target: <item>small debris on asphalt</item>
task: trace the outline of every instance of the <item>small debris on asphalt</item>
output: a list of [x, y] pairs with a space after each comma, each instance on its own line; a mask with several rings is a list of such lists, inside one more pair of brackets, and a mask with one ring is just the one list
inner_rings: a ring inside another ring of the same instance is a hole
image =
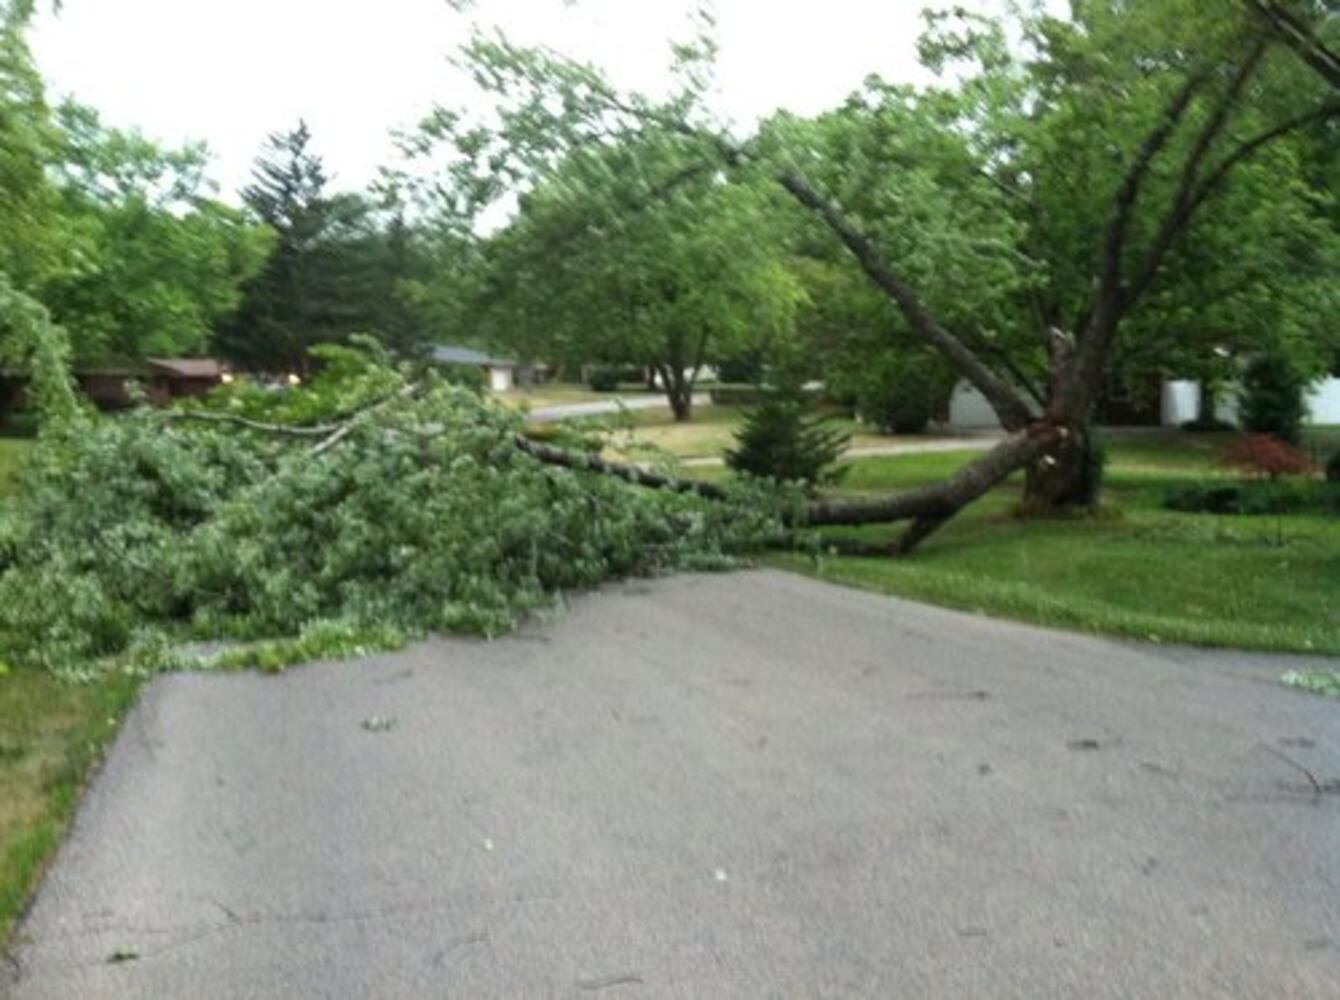
[[1089, 738], [1068, 741], [1066, 745], [1069, 750], [1074, 751], [1095, 751], [1101, 749], [1101, 745], [1098, 740]]
[[638, 974], [619, 974], [595, 979], [579, 980], [576, 985], [580, 990], [595, 991], [621, 985], [643, 985], [643, 979]]
[[719, 868], [714, 870], [714, 879], [718, 882], [726, 882], [728, 879], [727, 873], [722, 869]]
[[372, 716], [363, 720], [361, 725], [366, 731], [373, 732], [385, 732], [395, 728], [398, 723], [395, 718], [376, 716]]
[[122, 950], [118, 949], [110, 954], [106, 960], [108, 964], [117, 964], [136, 960], [140, 957], [138, 953], [130, 950]]

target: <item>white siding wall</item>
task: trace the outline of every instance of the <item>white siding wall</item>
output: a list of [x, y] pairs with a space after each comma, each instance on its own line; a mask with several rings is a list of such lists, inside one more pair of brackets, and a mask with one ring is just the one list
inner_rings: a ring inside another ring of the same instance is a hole
[[1161, 423], [1165, 426], [1176, 427], [1187, 421], [1195, 419], [1199, 412], [1201, 390], [1198, 382], [1187, 380], [1165, 380], [1162, 385], [1161, 404]]
[[949, 422], [952, 427], [962, 429], [1000, 428], [1000, 422], [985, 397], [967, 381], [961, 381], [955, 388], [951, 398], [949, 410]]
[[509, 391], [513, 385], [513, 370], [509, 367], [500, 367], [490, 366], [487, 370], [490, 389], [496, 392], [502, 392]]
[[1308, 422], [1312, 424], [1331, 425], [1340, 424], [1340, 378], [1328, 377], [1314, 384], [1307, 394], [1306, 401], [1309, 413]]
[[[964, 380], [956, 386], [950, 402], [950, 426], [961, 429], [992, 428], [999, 427], [999, 422], [985, 398]], [[1201, 391], [1199, 383], [1191, 380], [1167, 380], [1162, 386], [1161, 421], [1164, 426], [1175, 427], [1187, 421], [1196, 419], [1199, 414]], [[1328, 377], [1313, 384], [1306, 397], [1308, 412], [1307, 423], [1317, 425], [1340, 425], [1340, 377]], [[1221, 420], [1234, 424], [1238, 423], [1240, 406], [1237, 392], [1232, 386], [1221, 389], [1216, 399], [1216, 416]]]

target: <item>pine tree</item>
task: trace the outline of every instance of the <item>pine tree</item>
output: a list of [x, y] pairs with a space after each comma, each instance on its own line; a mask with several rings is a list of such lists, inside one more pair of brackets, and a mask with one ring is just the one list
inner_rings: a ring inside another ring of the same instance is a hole
[[337, 339], [350, 332], [331, 325], [329, 296], [345, 294], [330, 266], [328, 242], [335, 216], [335, 201], [326, 195], [327, 178], [321, 159], [310, 148], [311, 132], [302, 120], [289, 132], [271, 134], [256, 162], [252, 183], [242, 190], [243, 201], [260, 220], [271, 226], [277, 239], [266, 267], [247, 287], [245, 301], [231, 321], [217, 332], [219, 349], [237, 361], [268, 370], [306, 370], [308, 348], [318, 342]]
[[850, 433], [813, 410], [813, 402], [796, 381], [784, 380], [782, 384], [765, 390], [761, 402], [749, 411], [736, 435], [736, 447], [726, 454], [726, 464], [735, 471], [763, 478], [804, 483], [808, 487], [836, 481], [844, 470], [833, 468], [850, 441]]

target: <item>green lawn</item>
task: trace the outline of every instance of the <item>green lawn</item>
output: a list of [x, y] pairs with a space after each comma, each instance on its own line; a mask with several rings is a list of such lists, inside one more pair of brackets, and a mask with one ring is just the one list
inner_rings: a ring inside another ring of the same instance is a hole
[[[677, 423], [668, 407], [637, 411], [617, 420], [608, 420], [606, 424], [622, 424], [610, 436], [608, 452], [612, 457], [640, 457], [642, 450], [649, 446], [682, 460], [689, 459], [720, 458], [735, 445], [735, 433], [744, 418], [745, 407], [731, 405], [708, 405], [695, 408], [691, 422]], [[899, 439], [874, 433], [849, 419], [835, 419], [835, 423], [852, 433], [850, 447], [862, 447], [895, 443]]]
[[573, 403], [608, 401], [621, 396], [638, 396], [648, 394], [644, 385], [622, 385], [618, 392], [596, 392], [584, 384], [570, 383], [547, 383], [531, 388], [515, 388], [506, 392], [492, 393], [493, 398], [512, 406], [536, 409]]
[[[1304, 652], [1340, 653], [1340, 520], [1320, 516], [1228, 517], [1176, 513], [1160, 508], [1162, 494], [1173, 484], [1226, 474], [1216, 463], [1225, 439], [1215, 436], [1123, 436], [1110, 445], [1105, 512], [1093, 517], [1067, 520], [1022, 520], [1013, 516], [1018, 482], [999, 488], [929, 539], [913, 557], [904, 560], [784, 555], [775, 558], [780, 565], [828, 579], [911, 598], [1038, 623], [1150, 640]], [[904, 488], [937, 480], [972, 457], [961, 453], [860, 460], [856, 462], [842, 488], [857, 492]], [[871, 539], [893, 538], [898, 526], [846, 530], [846, 534]]]
[[[121, 677], [83, 685], [66, 684], [41, 671], [8, 669], [4, 649], [0, 647], [0, 947], [26, 901], [44, 865], [62, 835], [88, 771], [116, 731], [120, 719], [133, 700], [138, 682]], [[0, 503], [11, 485], [12, 475], [31, 441], [0, 439]]]
[[15, 670], [0, 678], [0, 948], [25, 904], [45, 864], [62, 837], [88, 773], [117, 729], [121, 718], [133, 702], [139, 684], [126, 676], [82, 685], [61, 682], [43, 671]]

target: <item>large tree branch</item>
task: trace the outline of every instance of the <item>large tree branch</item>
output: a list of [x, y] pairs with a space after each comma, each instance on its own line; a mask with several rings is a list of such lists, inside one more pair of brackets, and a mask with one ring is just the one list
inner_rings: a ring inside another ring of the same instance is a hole
[[1146, 136], [1123, 178], [1115, 199], [1112, 215], [1104, 236], [1100, 268], [1100, 298], [1108, 298], [1115, 309], [1119, 309], [1122, 286], [1122, 264], [1130, 227], [1143, 186], [1154, 161], [1174, 134], [1196, 95], [1208, 81], [1208, 74], [1203, 72], [1191, 75], [1169, 102], [1160, 121]]
[[1010, 435], [986, 454], [970, 463], [942, 482], [888, 496], [866, 499], [838, 499], [817, 501], [808, 508], [807, 523], [812, 526], [853, 525], [890, 522], [925, 517], [947, 517], [980, 497], [1015, 471], [1040, 459], [1056, 442], [1062, 432], [1054, 428], [1031, 429]]
[[1142, 189], [1154, 161], [1165, 147], [1185, 116], [1195, 96], [1209, 81], [1209, 72], [1202, 70], [1189, 76], [1168, 102], [1159, 121], [1148, 133], [1137, 151], [1119, 185], [1100, 251], [1097, 288], [1091, 308], [1087, 312], [1083, 333], [1073, 364], [1053, 395], [1049, 415], [1058, 421], [1073, 422], [1084, 419], [1091, 403], [1121, 315], [1123, 286], [1122, 266], [1131, 225]]
[[839, 238], [856, 259], [867, 276], [895, 302], [915, 334], [941, 354], [985, 396], [1007, 429], [1018, 430], [1028, 425], [1034, 417], [1026, 402], [1012, 386], [989, 369], [973, 351], [936, 321], [913, 290], [895, 274], [871, 240], [794, 170], [785, 170], [777, 175], [777, 180], [797, 201], [819, 217]]
[[167, 421], [184, 421], [223, 424], [280, 436], [307, 437], [325, 437], [343, 425], [337, 424], [311, 425], [296, 425], [269, 423], [251, 420], [237, 415], [202, 411], [164, 411], [159, 414], [160, 418]]
[[1293, 51], [1335, 89], [1340, 89], [1340, 56], [1333, 52], [1317, 37], [1316, 33], [1287, 10], [1276, 0], [1244, 0], [1246, 5], [1265, 25], [1274, 36]]
[[1146, 253], [1135, 280], [1121, 293], [1121, 308], [1124, 313], [1143, 295], [1155, 278], [1170, 248], [1189, 223], [1195, 210], [1194, 196], [1202, 165], [1227, 124], [1233, 108], [1243, 89], [1259, 67], [1268, 46], [1262, 40], [1255, 45], [1233, 75], [1227, 87], [1216, 103], [1186, 157], [1177, 190], [1157, 234]]
[[591, 453], [570, 451], [530, 439], [521, 434], [517, 434], [512, 437], [517, 448], [543, 463], [579, 471], [587, 471], [615, 477], [640, 486], [682, 493], [692, 493], [707, 499], [720, 501], [728, 498], [727, 492], [716, 484], [694, 480], [680, 479], [655, 473], [634, 465], [612, 462]]
[[1210, 198], [1227, 179], [1235, 167], [1250, 158], [1267, 145], [1292, 132], [1329, 119], [1340, 118], [1340, 101], [1331, 101], [1287, 120], [1243, 142], [1221, 161], [1199, 184], [1191, 199], [1190, 211], [1194, 213], [1204, 202]]

